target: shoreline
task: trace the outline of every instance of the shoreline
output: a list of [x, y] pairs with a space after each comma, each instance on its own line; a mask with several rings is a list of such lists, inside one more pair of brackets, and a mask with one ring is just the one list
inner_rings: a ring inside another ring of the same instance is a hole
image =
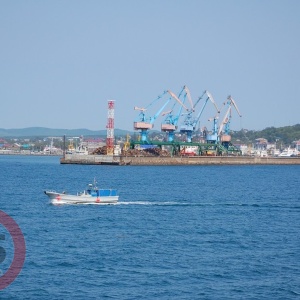
[[300, 165], [300, 157], [264, 157], [242, 156], [178, 156], [174, 157], [166, 156], [121, 156], [93, 155], [85, 155], [67, 154], [64, 156], [60, 154], [29, 153], [19, 153], [15, 152], [11, 153], [0, 153], [0, 157], [5, 155], [10, 156], [26, 156], [45, 157], [49, 156], [54, 157], [58, 157], [60, 164], [96, 165], [106, 165], [129, 166], [129, 165], [136, 166], [161, 166], [184, 165]]
[[4, 155], [11, 156], [17, 156], [15, 155], [24, 156], [55, 156], [60, 157], [63, 155], [61, 154], [52, 154], [36, 153], [24, 153], [14, 152], [6, 153], [0, 152], [0, 156], [6, 156]]
[[300, 165], [300, 157], [259, 157], [237, 156], [198, 156], [188, 157], [184, 156], [178, 157], [163, 157], [165, 156], [157, 157], [133, 156], [117, 156], [95, 155], [65, 155], [65, 157], [60, 158], [60, 164], [71, 164], [94, 165], [118, 165], [122, 166], [135, 165], [133, 166], [142, 165], [155, 165], [159, 166], [164, 165], [164, 166], [171, 165]]

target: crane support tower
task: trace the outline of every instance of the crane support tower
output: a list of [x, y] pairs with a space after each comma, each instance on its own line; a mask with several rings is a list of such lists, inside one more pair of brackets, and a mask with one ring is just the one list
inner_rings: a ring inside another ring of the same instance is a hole
[[108, 100], [108, 111], [107, 128], [107, 136], [106, 141], [107, 151], [107, 155], [113, 155], [114, 153], [114, 102], [116, 101], [112, 100]]

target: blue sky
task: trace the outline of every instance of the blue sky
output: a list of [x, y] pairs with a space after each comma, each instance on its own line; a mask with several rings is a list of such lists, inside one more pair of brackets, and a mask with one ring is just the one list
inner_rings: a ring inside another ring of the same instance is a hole
[[[300, 123], [300, 0], [253, 0], [249, 1], [213, 0], [146, 0], [109, 1], [78, 0], [46, 1], [0, 0], [0, 91], [1, 115], [0, 128], [21, 128], [34, 126], [66, 129], [85, 128], [93, 130], [105, 129], [107, 118], [107, 100], [115, 99], [115, 128], [133, 130], [133, 122], [138, 118], [138, 112], [133, 110], [133, 106], [146, 107], [168, 88], [178, 95], [183, 85], [188, 85], [194, 103], [204, 90], [209, 90], [220, 108], [229, 94], [234, 98], [242, 115], [241, 119], [233, 110], [231, 128], [237, 130], [244, 128], [259, 130], [271, 126], [280, 127]], [[203, 126], [211, 126], [207, 119], [215, 113], [212, 105], [207, 105], [199, 123]], [[158, 117], [154, 129], [160, 129], [160, 121]], [[219, 116], [221, 121], [225, 112], [225, 107]]]

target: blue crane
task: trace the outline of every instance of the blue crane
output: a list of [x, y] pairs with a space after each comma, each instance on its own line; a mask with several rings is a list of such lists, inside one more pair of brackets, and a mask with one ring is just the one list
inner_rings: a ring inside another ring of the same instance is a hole
[[206, 90], [206, 91], [203, 92], [202, 96], [199, 97], [198, 100], [195, 105], [196, 106], [198, 102], [202, 99], [205, 94], [207, 95], [207, 97], [201, 109], [196, 118], [195, 120], [194, 118], [194, 126], [196, 130], [196, 125], [197, 125], [203, 112], [205, 107], [209, 100], [210, 100], [216, 109], [217, 113], [217, 116], [220, 112], [220, 110], [219, 110], [217, 105], [213, 97], [210, 92]]
[[[212, 102], [218, 112], [219, 112], [219, 110], [211, 94], [206, 90], [203, 93], [197, 100], [196, 102], [189, 111], [185, 119], [183, 124], [180, 128], [180, 132], [188, 134], [187, 135], [187, 142], [191, 142], [192, 140], [192, 135], [196, 129], [197, 125], [204, 110], [209, 100]], [[201, 109], [196, 117], [192, 117], [195, 110], [195, 108], [206, 93], [207, 96], [205, 100]]]
[[[227, 104], [227, 110], [225, 114], [222, 122], [219, 129], [218, 134], [220, 138], [222, 144], [226, 147], [227, 147], [231, 140], [230, 131], [230, 124], [232, 116], [232, 106], [234, 107], [240, 117], [242, 116], [233, 98], [229, 95], [227, 98], [227, 101], [223, 103], [224, 105]], [[223, 130], [224, 127], [224, 132]]]
[[145, 108], [134, 107], [134, 110], [138, 110], [140, 111], [139, 116], [139, 120], [134, 122], [134, 129], [136, 130], [140, 130], [141, 132], [141, 140], [144, 142], [148, 141], [147, 140], [147, 136], [148, 130], [152, 129], [154, 126], [154, 122], [161, 113], [168, 103], [170, 102], [171, 98], [168, 99], [163, 105], [155, 114], [156, 115], [147, 117], [145, 113], [146, 110], [148, 109], [161, 99], [167, 92], [168, 91], [164, 91], [162, 95], [160, 95]]
[[[174, 134], [177, 129], [177, 124], [183, 108], [187, 109], [188, 110], [184, 103], [185, 103], [187, 93], [184, 94], [184, 99], [182, 102], [180, 99], [181, 95], [184, 90], [184, 86], [178, 96], [178, 97], [172, 92], [169, 89], [168, 92], [172, 98], [176, 100], [172, 107], [169, 111], [163, 113], [162, 116], [163, 116], [167, 115], [162, 124], [161, 125], [161, 131], [169, 133], [168, 134], [168, 141], [173, 143], [174, 139]], [[181, 104], [178, 110], [178, 113], [174, 115], [174, 111], [177, 104]]]
[[213, 119], [213, 127], [212, 132], [211, 134], [207, 134], [206, 139], [207, 143], [211, 143], [215, 144], [217, 143], [219, 139], [218, 138], [218, 120], [220, 111], [218, 111], [218, 113], [212, 118], [208, 119], [208, 121], [212, 121]]

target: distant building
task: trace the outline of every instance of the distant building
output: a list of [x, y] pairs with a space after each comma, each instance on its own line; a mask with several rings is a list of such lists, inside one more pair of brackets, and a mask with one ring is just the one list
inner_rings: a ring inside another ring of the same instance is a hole
[[258, 150], [266, 150], [267, 148], [268, 143], [267, 139], [261, 138], [259, 138], [255, 140], [255, 149]]
[[300, 140], [296, 141], [293, 143], [295, 145], [295, 149], [298, 151], [300, 151]]

